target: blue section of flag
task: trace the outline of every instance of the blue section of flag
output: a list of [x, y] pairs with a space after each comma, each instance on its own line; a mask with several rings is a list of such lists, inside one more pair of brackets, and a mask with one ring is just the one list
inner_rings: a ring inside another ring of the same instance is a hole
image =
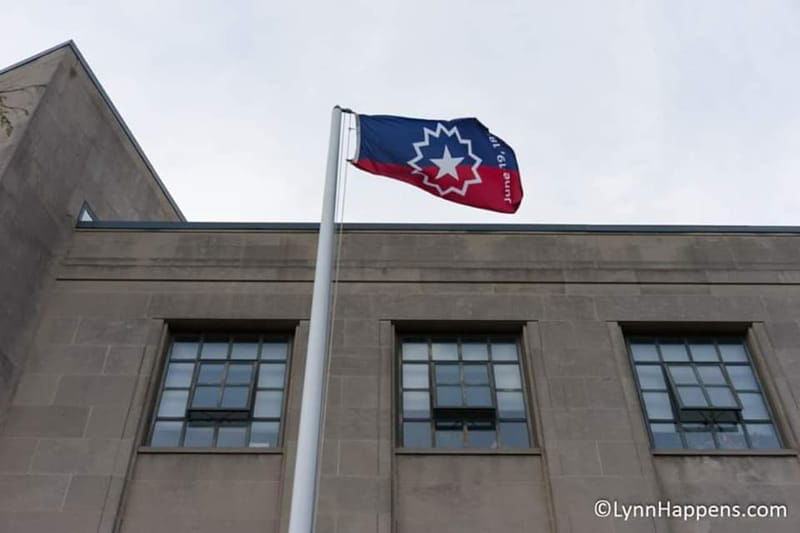
[[370, 161], [375, 164], [400, 164], [404, 165], [419, 156], [413, 145], [421, 140], [420, 133], [424, 128], [434, 132], [441, 127], [450, 130], [456, 128], [462, 140], [469, 141], [471, 150], [467, 150], [467, 146], [445, 135], [431, 136], [430, 143], [426, 145], [418, 164], [422, 166], [429, 164], [428, 151], [431, 157], [441, 155], [445, 145], [453, 157], [465, 157], [464, 165], [475, 161], [472, 156], [480, 160], [482, 166], [498, 167], [498, 154], [503, 154], [502, 167], [508, 170], [517, 171], [518, 167], [515, 155], [510, 146], [493, 134], [477, 118], [464, 118], [452, 120], [434, 120], [410, 118], [387, 115], [359, 115], [359, 151], [354, 159]]

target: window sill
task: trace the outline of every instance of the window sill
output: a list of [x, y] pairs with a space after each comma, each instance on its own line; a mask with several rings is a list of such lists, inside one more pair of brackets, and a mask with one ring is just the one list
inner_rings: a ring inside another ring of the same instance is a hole
[[536, 448], [501, 449], [455, 448], [441, 449], [429, 448], [395, 448], [394, 453], [398, 455], [488, 455], [492, 456], [501, 455], [514, 455], [537, 456], [542, 455], [542, 448]]
[[252, 448], [248, 447], [242, 448], [195, 448], [173, 447], [160, 447], [140, 446], [137, 451], [139, 454], [206, 454], [239, 455], [259, 455], [261, 454], [274, 455], [283, 453], [283, 448]]
[[768, 456], [797, 456], [799, 451], [792, 449], [732, 449], [728, 450], [718, 449], [699, 450], [689, 449], [651, 449], [651, 453], [655, 456]]

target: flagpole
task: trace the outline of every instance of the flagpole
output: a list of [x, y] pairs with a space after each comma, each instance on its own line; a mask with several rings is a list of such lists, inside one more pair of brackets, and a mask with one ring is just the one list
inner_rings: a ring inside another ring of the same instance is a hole
[[304, 381], [302, 393], [298, 439], [294, 472], [288, 533], [313, 533], [316, 499], [316, 489], [324, 382], [324, 375], [329, 333], [329, 314], [331, 295], [331, 280], [334, 244], [334, 227], [339, 158], [342, 109], [337, 105], [332, 110], [330, 138], [315, 270]]

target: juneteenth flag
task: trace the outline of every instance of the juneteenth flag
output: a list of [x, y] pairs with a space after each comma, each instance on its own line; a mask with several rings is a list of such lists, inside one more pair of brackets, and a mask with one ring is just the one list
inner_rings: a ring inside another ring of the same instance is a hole
[[499, 212], [515, 213], [521, 202], [523, 194], [517, 161], [513, 149], [474, 117], [451, 120], [426, 120], [384, 115], [357, 115], [359, 138], [357, 152], [351, 163], [364, 171], [410, 183], [432, 194], [457, 203]]

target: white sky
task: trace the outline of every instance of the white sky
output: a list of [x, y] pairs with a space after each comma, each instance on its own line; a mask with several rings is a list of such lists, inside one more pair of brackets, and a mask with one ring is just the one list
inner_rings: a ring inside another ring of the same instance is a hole
[[318, 221], [331, 107], [337, 103], [367, 114], [390, 114], [443, 119], [475, 115], [513, 147], [519, 159], [526, 197], [516, 215], [503, 215], [447, 203], [409, 185], [349, 169], [345, 220], [383, 222], [758, 224], [800, 225], [800, 1], [742, 0], [425, 1], [295, 2], [137, 0], [112, 7], [108, 1], [59, 2], [28, 0], [3, 4], [0, 66], [9, 65], [70, 38], [74, 39], [189, 220], [246, 221]]

